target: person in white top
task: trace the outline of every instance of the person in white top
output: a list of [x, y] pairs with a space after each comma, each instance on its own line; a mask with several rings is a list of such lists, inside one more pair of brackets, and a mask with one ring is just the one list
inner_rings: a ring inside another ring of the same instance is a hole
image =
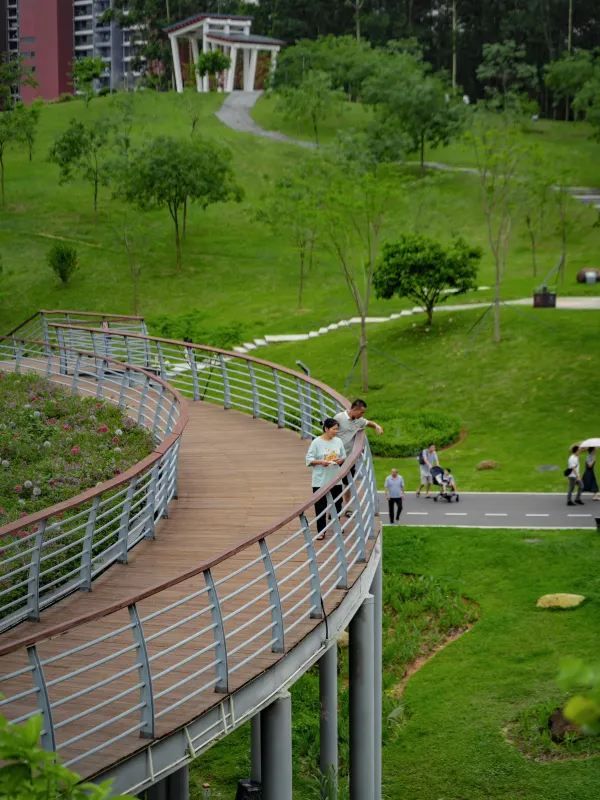
[[386, 477], [384, 485], [385, 495], [388, 501], [389, 519], [391, 523], [398, 522], [403, 508], [404, 485], [404, 481], [402, 477], [395, 468], [392, 467], [391, 474]]
[[[567, 506], [573, 506], [576, 504], [583, 505], [581, 498], [583, 483], [580, 476], [579, 455], [579, 445], [574, 445], [571, 449], [571, 453], [568, 459], [568, 464], [564, 474], [568, 479], [568, 483]], [[575, 501], [572, 500], [572, 495], [575, 488], [577, 489]]]
[[[346, 457], [346, 452], [341, 439], [338, 435], [339, 426], [336, 420], [332, 418], [326, 418], [323, 423], [323, 434], [313, 439], [307, 451], [305, 460], [306, 466], [312, 469], [312, 493], [318, 492], [340, 472], [340, 468]], [[315, 516], [318, 535], [316, 539], [324, 539], [327, 522], [327, 495], [315, 501]], [[331, 487], [330, 491], [338, 514], [342, 511], [342, 487], [339, 482]]]

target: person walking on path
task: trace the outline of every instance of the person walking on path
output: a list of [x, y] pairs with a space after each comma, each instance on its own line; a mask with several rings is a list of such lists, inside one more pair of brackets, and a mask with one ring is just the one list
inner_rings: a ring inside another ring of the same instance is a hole
[[583, 484], [583, 491], [591, 493], [593, 496], [592, 500], [600, 500], [600, 494], [594, 468], [595, 466], [595, 447], [588, 447], [585, 462], [585, 467], [582, 480]]
[[[355, 399], [352, 403], [350, 409], [342, 411], [335, 415], [334, 419], [339, 424], [339, 437], [342, 441], [346, 454], [350, 454], [354, 443], [354, 439], [358, 432], [368, 427], [374, 429], [379, 436], [383, 433], [383, 428], [377, 423], [365, 418], [367, 403], [361, 399]], [[348, 477], [344, 477], [343, 483], [346, 488], [344, 495], [344, 503], [347, 507], [350, 502], [350, 492], [348, 488]], [[348, 509], [345, 516], [351, 516], [352, 512]], [[351, 472], [354, 477], [356, 468], [352, 467]]]
[[[387, 476], [384, 484], [385, 494], [388, 501], [389, 517], [390, 523], [399, 522], [400, 516], [403, 509], [404, 481], [401, 475], [399, 475], [397, 469], [393, 468], [390, 475]], [[396, 515], [394, 518], [394, 509], [396, 509]]]
[[[571, 449], [571, 453], [568, 459], [567, 469], [564, 474], [568, 479], [568, 483], [567, 506], [573, 506], [576, 504], [583, 505], [581, 498], [583, 483], [580, 477], [579, 454], [579, 445], [574, 445]], [[575, 501], [572, 500], [572, 495], [575, 488], [577, 489]]]
[[430, 491], [433, 481], [431, 473], [431, 468], [435, 466], [439, 466], [439, 461], [436, 450], [435, 444], [432, 443], [426, 448], [421, 451], [418, 457], [420, 472], [420, 484], [415, 495], [419, 498], [423, 488], [425, 488], [425, 497], [427, 500], [430, 496]]
[[[326, 418], [323, 423], [323, 434], [312, 441], [306, 455], [306, 465], [312, 469], [312, 489], [313, 493], [317, 492], [337, 475], [346, 457], [346, 452], [342, 440], [338, 435], [339, 429], [338, 422], [332, 418]], [[315, 502], [316, 523], [318, 532], [317, 539], [324, 539], [327, 522], [327, 495]], [[338, 514], [341, 512], [342, 504], [341, 496], [343, 487], [338, 483], [331, 488], [331, 492]]]

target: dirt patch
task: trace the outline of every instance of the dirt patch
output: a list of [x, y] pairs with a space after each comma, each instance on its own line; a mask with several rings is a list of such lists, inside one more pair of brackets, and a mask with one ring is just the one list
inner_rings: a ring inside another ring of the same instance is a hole
[[432, 650], [421, 655], [417, 658], [407, 665], [403, 678], [391, 690], [390, 695], [396, 699], [401, 698], [410, 678], [441, 651], [471, 629], [473, 625], [468, 626], [450, 631], [443, 641]]

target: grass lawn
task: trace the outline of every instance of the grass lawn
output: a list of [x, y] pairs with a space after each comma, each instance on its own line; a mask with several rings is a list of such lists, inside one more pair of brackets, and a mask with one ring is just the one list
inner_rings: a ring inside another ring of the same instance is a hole
[[[585, 122], [569, 123], [541, 119], [525, 125], [520, 134], [524, 141], [538, 146], [547, 153], [550, 161], [556, 165], [557, 172], [564, 171], [567, 180], [573, 185], [600, 187], [600, 143], [592, 139], [592, 127]], [[266, 129], [280, 131], [292, 137], [307, 140], [314, 139], [311, 125], [301, 121], [287, 121], [277, 112], [275, 98], [266, 94], [258, 102], [251, 113], [255, 121]], [[341, 116], [331, 116], [324, 120], [319, 134], [322, 144], [333, 141], [340, 127], [358, 127], [368, 119], [372, 111], [359, 104], [347, 103]], [[474, 166], [475, 162], [471, 147], [462, 139], [446, 147], [426, 148], [426, 160], [443, 162], [455, 166]]]
[[[491, 313], [473, 330], [483, 311], [437, 312], [431, 330], [425, 331], [422, 322], [410, 317], [369, 327], [369, 359], [371, 379], [368, 415], [377, 421], [377, 409], [396, 407], [401, 420], [402, 411], [440, 410], [459, 417], [463, 430], [463, 440], [439, 455], [442, 465], [451, 467], [461, 490], [563, 491], [566, 483], [562, 473], [570, 445], [590, 435], [596, 423], [588, 390], [597, 395], [599, 383], [592, 343], [598, 332], [598, 312], [541, 311], [537, 309], [505, 306], [502, 312], [504, 339], [498, 346], [491, 342]], [[357, 346], [357, 330], [349, 328], [304, 342], [274, 345], [260, 351], [271, 360], [291, 366], [300, 357], [319, 378], [350, 396], [361, 396], [358, 368], [351, 372]], [[416, 489], [419, 472], [415, 457], [400, 459], [376, 458], [376, 470], [379, 486], [392, 466], [398, 467], [410, 490]], [[498, 463], [498, 469], [477, 471], [478, 462], [491, 459]], [[539, 471], [543, 465], [555, 465], [561, 469]]]
[[[390, 800], [411, 796], [423, 800], [595, 800], [600, 779], [600, 758], [538, 762], [525, 758], [505, 737], [504, 730], [525, 709], [535, 703], [564, 700], [555, 682], [561, 656], [572, 655], [590, 660], [596, 658], [599, 650], [600, 540], [594, 532], [537, 532], [533, 543], [527, 531], [437, 529], [402, 527], [385, 529], [384, 705], [384, 797]], [[318, 755], [318, 677], [313, 670], [293, 687], [295, 799], [316, 799], [315, 765]], [[193, 765], [194, 800], [201, 800], [200, 782], [209, 780], [217, 798], [233, 798], [236, 780], [248, 772], [248, 733], [244, 729], [217, 745]], [[443, 631], [449, 632], [476, 616], [473, 628], [438, 654], [410, 679], [401, 698], [397, 687], [406, 666], [420, 651], [429, 651]], [[590, 600], [577, 611], [551, 612], [534, 608], [538, 595], [561, 590], [584, 593]], [[347, 734], [345, 664], [343, 659], [340, 693], [342, 771], [346, 769]]]

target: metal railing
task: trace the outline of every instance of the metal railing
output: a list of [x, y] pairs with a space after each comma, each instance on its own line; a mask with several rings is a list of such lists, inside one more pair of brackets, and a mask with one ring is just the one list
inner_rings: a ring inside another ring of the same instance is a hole
[[68, 500], [0, 527], [0, 630], [4, 630], [25, 619], [39, 619], [40, 610], [76, 589], [90, 589], [94, 578], [114, 562], [126, 562], [129, 550], [143, 538], [153, 538], [155, 521], [165, 514], [169, 503], [176, 494], [177, 463], [181, 433], [188, 417], [181, 397], [162, 379], [139, 368], [81, 351], [67, 351], [49, 342], [19, 340], [13, 337], [0, 341], [0, 366], [18, 372], [35, 373], [63, 386], [74, 394], [108, 401], [118, 406], [132, 421], [151, 432], [156, 446], [152, 454], [124, 473]]
[[[333, 499], [334, 480], [275, 525], [227, 552], [170, 581], [152, 587], [108, 608], [53, 627], [41, 636], [29, 636], [0, 648], [0, 711], [16, 722], [41, 712], [44, 722], [43, 742], [83, 775], [92, 774], [140, 747], [139, 737], [160, 737], [191, 720], [268, 667], [297, 644], [341, 599], [358, 574], [357, 567], [367, 561], [376, 532], [377, 494], [367, 437], [360, 433], [339, 475], [347, 480], [348, 495]], [[77, 329], [76, 336], [89, 336], [86, 346], [101, 360], [115, 356], [147, 359], [143, 364], [198, 401], [209, 400], [292, 429], [309, 438], [320, 431], [320, 420], [345, 406], [344, 398], [317, 381], [268, 362], [207, 347], [122, 333]], [[65, 326], [55, 326], [62, 353], [67, 354], [72, 330]], [[325, 497], [326, 505], [317, 521], [314, 503]], [[70, 354], [60, 367], [70, 375]]]

